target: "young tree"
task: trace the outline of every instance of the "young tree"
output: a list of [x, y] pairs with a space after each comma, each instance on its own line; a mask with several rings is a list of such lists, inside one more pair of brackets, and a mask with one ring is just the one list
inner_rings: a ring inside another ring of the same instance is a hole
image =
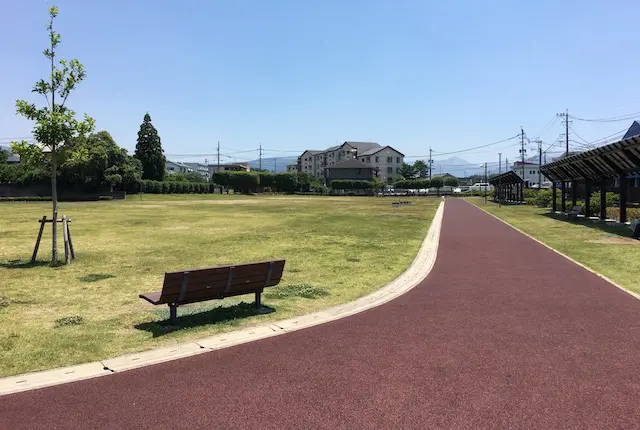
[[436, 188], [437, 190], [438, 195], [439, 195], [440, 189], [443, 185], [443, 181], [442, 177], [433, 177], [430, 182], [430, 186]]
[[143, 122], [140, 127], [134, 157], [140, 160], [143, 168], [143, 179], [147, 179], [159, 181], [163, 180], [165, 175], [166, 161], [161, 144], [161, 141], [157, 131], [151, 123], [151, 116], [146, 112]]
[[415, 176], [415, 172], [416, 174], [414, 167], [406, 163], [403, 163], [398, 173], [401, 176], [406, 179], [413, 179]]
[[412, 166], [415, 173], [413, 174], [419, 178], [423, 179], [429, 177], [429, 168], [426, 162], [422, 160], [417, 160]]
[[52, 263], [57, 263], [57, 222], [58, 212], [57, 189], [57, 160], [58, 150], [71, 139], [80, 135], [85, 135], [93, 130], [94, 120], [85, 114], [83, 121], [77, 121], [75, 112], [64, 105], [70, 94], [85, 77], [86, 73], [82, 64], [76, 59], [68, 61], [60, 59], [56, 65], [56, 49], [60, 42], [60, 36], [54, 29], [54, 21], [60, 11], [57, 7], [51, 6], [49, 10], [49, 21], [47, 27], [50, 45], [44, 52], [45, 57], [51, 61], [51, 74], [48, 81], [42, 79], [35, 84], [32, 91], [45, 97], [48, 105], [38, 109], [35, 104], [22, 100], [16, 100], [17, 113], [30, 120], [35, 121], [33, 132], [35, 139], [45, 148], [24, 141], [12, 144], [14, 151], [22, 156], [23, 154], [32, 161], [39, 159], [40, 163], [44, 164], [45, 158], [43, 149], [50, 153], [52, 197], [53, 209]]
[[5, 164], [7, 161], [9, 156], [9, 152], [0, 147], [0, 164]]
[[458, 184], [458, 179], [455, 177], [451, 176], [447, 176], [444, 180], [444, 184], [445, 186], [456, 187]]

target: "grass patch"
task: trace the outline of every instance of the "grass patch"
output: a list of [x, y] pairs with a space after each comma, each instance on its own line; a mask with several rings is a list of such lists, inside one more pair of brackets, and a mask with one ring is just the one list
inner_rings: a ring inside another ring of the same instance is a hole
[[[73, 218], [72, 233], [77, 259], [69, 265], [51, 268], [46, 260], [50, 254], [51, 228], [46, 228], [36, 264], [29, 262], [39, 225], [37, 220], [50, 213], [50, 202], [13, 203], [0, 206], [0, 231], [4, 232], [0, 254], [1, 295], [9, 299], [9, 304], [0, 310], [0, 340], [9, 339], [10, 333], [20, 333], [20, 339], [8, 341], [11, 349], [0, 351], [0, 377], [103, 359], [199, 338], [240, 328], [314, 312], [361, 297], [392, 281], [408, 267], [416, 255], [440, 200], [436, 198], [414, 198], [415, 204], [399, 210], [390, 206], [390, 199], [371, 197], [201, 195], [129, 195], [125, 201], [81, 202], [62, 202], [59, 212]], [[166, 306], [153, 306], [138, 298], [138, 294], [161, 290], [164, 272], [226, 264], [243, 263], [281, 258], [287, 259], [281, 286], [265, 289], [264, 299], [276, 312], [264, 315], [255, 312], [252, 295], [183, 306], [178, 309], [178, 330], [164, 327], [169, 312]], [[52, 322], [74, 315], [83, 315], [83, 324], [56, 327]], [[34, 304], [20, 307], [11, 298]], [[58, 240], [62, 254], [62, 235]]]
[[95, 282], [106, 279], [114, 278], [116, 276], [112, 274], [90, 274], [83, 276], [79, 277], [79, 281], [82, 282], [88, 283]]
[[57, 328], [61, 327], [68, 326], [80, 325], [84, 323], [84, 321], [82, 317], [77, 315], [72, 315], [74, 316], [69, 316], [61, 318], [55, 320], [55, 327]]
[[275, 298], [300, 297], [308, 299], [315, 299], [327, 296], [330, 294], [327, 289], [307, 284], [292, 284], [294, 285], [278, 286], [268, 291], [267, 296], [270, 298]]
[[623, 287], [633, 292], [640, 293], [640, 285], [637, 281], [637, 275], [640, 271], [640, 241], [631, 239], [632, 230], [627, 226], [603, 224], [581, 220], [568, 221], [565, 217], [559, 217], [551, 216], [546, 209], [536, 208], [529, 206], [500, 206], [489, 201], [486, 205], [482, 199], [469, 199], [470, 202], [502, 219], [553, 248], [569, 256], [579, 262], [604, 275]]

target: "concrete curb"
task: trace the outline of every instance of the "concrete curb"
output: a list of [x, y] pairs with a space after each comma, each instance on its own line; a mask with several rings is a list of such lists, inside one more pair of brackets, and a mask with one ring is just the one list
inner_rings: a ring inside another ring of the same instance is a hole
[[426, 236], [417, 255], [409, 268], [397, 278], [386, 286], [357, 300], [314, 313], [276, 322], [212, 336], [198, 340], [138, 353], [131, 354], [90, 363], [8, 377], [0, 379], [0, 396], [35, 389], [97, 377], [204, 353], [274, 336], [340, 319], [381, 305], [403, 294], [416, 286], [431, 272], [436, 259], [445, 204], [443, 200], [438, 207]]
[[569, 256], [559, 251], [527, 233], [509, 223], [479, 206], [467, 201], [470, 204], [487, 214], [512, 228], [513, 229], [542, 245], [575, 264], [599, 277], [621, 290], [635, 298], [640, 300], [640, 295], [624, 288], [602, 274], [581, 263]]

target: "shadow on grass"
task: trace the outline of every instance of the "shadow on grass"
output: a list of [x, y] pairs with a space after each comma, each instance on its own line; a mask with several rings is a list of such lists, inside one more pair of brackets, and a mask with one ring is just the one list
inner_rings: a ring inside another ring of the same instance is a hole
[[[275, 312], [275, 309], [265, 306], [261, 308], [257, 308], [254, 303], [248, 303], [242, 302], [238, 304], [226, 307], [217, 307], [202, 312], [198, 312], [203, 308], [184, 308], [178, 307], [178, 317], [176, 322], [173, 326], [169, 320], [169, 312], [168, 308], [158, 313], [166, 318], [162, 321], [142, 323], [134, 326], [137, 329], [151, 332], [154, 338], [159, 337], [177, 331], [205, 325], [229, 322], [242, 319], [253, 316]], [[184, 313], [180, 316], [181, 311]]]
[[77, 278], [80, 280], [79, 281], [88, 283], [95, 282], [106, 279], [115, 278], [116, 276], [112, 274], [90, 274]]
[[36, 267], [40, 267], [47, 266], [55, 267], [57, 266], [52, 266], [51, 262], [47, 261], [38, 261], [32, 262], [29, 260], [11, 260], [7, 261], [0, 261], [0, 268], [15, 269], [27, 269]]
[[629, 226], [618, 223], [590, 220], [583, 218], [574, 218], [576, 217], [569, 218], [565, 215], [562, 215], [550, 213], [543, 213], [542, 216], [556, 220], [565, 222], [576, 225], [583, 226], [601, 231], [601, 232], [622, 237], [631, 238], [633, 233]]

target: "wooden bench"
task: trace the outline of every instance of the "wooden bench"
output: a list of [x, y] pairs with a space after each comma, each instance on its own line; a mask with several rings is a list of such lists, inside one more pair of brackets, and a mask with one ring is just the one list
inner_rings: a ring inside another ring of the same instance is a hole
[[262, 309], [261, 302], [261, 294], [264, 288], [277, 285], [280, 281], [284, 270], [285, 260], [277, 260], [237, 265], [221, 266], [174, 272], [166, 272], [162, 291], [143, 294], [138, 296], [154, 305], [168, 304], [170, 311], [170, 322], [175, 324], [177, 317], [177, 307], [186, 304], [217, 299], [222, 299], [234, 296], [255, 293], [255, 303], [257, 308]]
[[570, 210], [572, 211], [567, 212], [567, 215], [569, 218], [574, 217], [578, 218], [577, 217], [582, 211], [583, 207], [581, 206], [575, 206]]

